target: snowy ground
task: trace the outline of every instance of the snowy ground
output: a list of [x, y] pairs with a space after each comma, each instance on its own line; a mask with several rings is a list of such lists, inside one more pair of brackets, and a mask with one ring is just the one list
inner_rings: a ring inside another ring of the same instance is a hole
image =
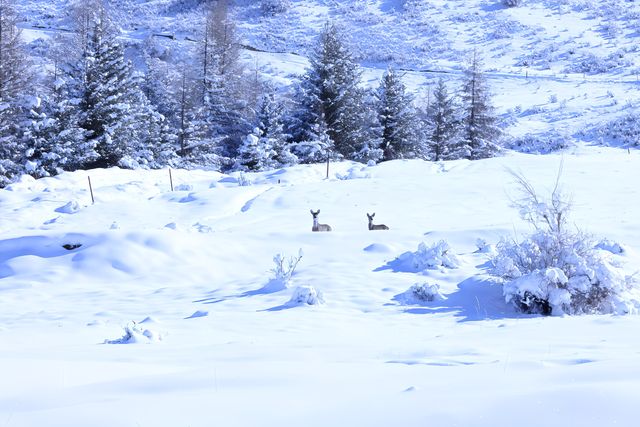
[[[351, 162], [332, 165], [331, 178], [325, 181], [323, 164], [245, 176], [253, 185], [238, 186], [238, 177], [209, 172], [172, 171], [176, 191], [171, 192], [168, 171], [91, 170], [96, 202], [92, 205], [85, 171], [37, 181], [23, 180], [0, 193], [0, 426], [238, 426], [261, 425], [465, 426], [562, 425], [600, 426], [636, 424], [640, 377], [639, 316], [540, 317], [519, 315], [503, 302], [501, 288], [486, 275], [487, 255], [476, 251], [478, 237], [494, 245], [500, 237], [528, 231], [508, 202], [512, 188], [506, 167], [522, 171], [540, 188], [551, 187], [562, 157], [513, 154], [483, 161], [432, 163], [417, 161], [395, 161], [368, 168]], [[629, 273], [640, 267], [638, 164], [640, 152], [585, 146], [564, 154], [564, 185], [573, 195], [575, 224], [599, 237], [607, 237], [625, 246]], [[268, 292], [274, 254], [296, 255], [301, 248], [304, 254], [290, 285], [310, 285], [322, 293], [326, 304], [315, 306], [287, 305], [293, 289]], [[461, 261], [461, 268], [415, 271], [396, 259], [424, 242], [431, 244], [444, 238]], [[447, 299], [421, 305], [403, 305], [400, 295], [415, 283], [438, 283]], [[107, 345], [104, 340], [118, 340], [132, 320], [152, 338], [138, 336], [138, 344]], [[310, 209], [321, 209], [320, 222], [332, 225], [332, 233], [312, 233]], [[366, 213], [376, 211], [376, 222], [388, 224], [390, 231], [367, 231]], [[83, 244], [67, 251], [62, 244]]]

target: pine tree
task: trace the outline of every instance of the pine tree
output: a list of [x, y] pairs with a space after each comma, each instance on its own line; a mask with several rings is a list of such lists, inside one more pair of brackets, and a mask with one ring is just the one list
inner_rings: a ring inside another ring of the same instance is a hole
[[325, 119], [322, 115], [316, 123], [312, 124], [312, 127], [308, 128], [305, 134], [307, 138], [294, 143], [292, 150], [301, 163], [317, 163], [339, 159], [336, 153], [334, 142], [331, 138], [328, 131]]
[[292, 153], [289, 141], [289, 135], [285, 133], [283, 121], [283, 108], [282, 104], [276, 101], [274, 93], [268, 93], [262, 96], [256, 115], [257, 127], [260, 133], [260, 138], [264, 140], [264, 144], [270, 146], [273, 152], [270, 166], [274, 167], [289, 166], [298, 163], [297, 157]]
[[21, 31], [17, 28], [18, 18], [14, 0], [0, 0], [0, 103], [6, 103], [15, 98], [25, 90], [31, 75], [29, 71], [29, 62], [26, 56], [24, 44], [21, 38]]
[[80, 126], [84, 129], [88, 144], [96, 152], [96, 157], [83, 165], [83, 168], [120, 166], [131, 167], [159, 167], [164, 163], [155, 157], [156, 153], [165, 152], [170, 141], [162, 139], [163, 130], [166, 125], [164, 117], [155, 111], [142, 91], [143, 84], [141, 76], [135, 73], [131, 63], [124, 58], [124, 50], [112, 33], [108, 31], [110, 24], [103, 22], [109, 18], [105, 11], [93, 15], [93, 26], [81, 60], [72, 72], [76, 85], [76, 91], [79, 98]]
[[379, 122], [381, 127], [381, 147], [383, 151], [382, 160], [386, 161], [401, 158], [410, 158], [418, 156], [419, 148], [418, 142], [419, 130], [419, 122], [416, 111], [412, 104], [413, 100], [411, 96], [406, 93], [406, 89], [397, 72], [392, 69], [388, 69], [383, 76], [377, 92]]
[[259, 128], [255, 128], [253, 132], [246, 136], [242, 144], [239, 148], [238, 163], [242, 169], [253, 171], [261, 171], [273, 168], [275, 152], [270, 144], [269, 139], [263, 137], [262, 132]]
[[105, 38], [101, 31], [101, 26], [99, 22], [95, 24], [93, 36], [88, 46], [88, 66], [86, 72], [86, 79], [82, 95], [81, 111], [83, 111], [81, 125], [87, 131], [98, 155], [98, 159], [86, 167], [107, 167], [116, 166], [127, 153], [127, 145], [136, 137], [133, 129], [135, 124], [131, 109], [131, 94], [135, 89], [135, 83], [132, 78], [131, 66], [124, 59], [123, 50], [116, 40], [109, 37]]
[[461, 98], [463, 105], [462, 127], [463, 127], [462, 139], [464, 146], [465, 157], [474, 160], [493, 156], [497, 152], [498, 148], [496, 141], [502, 133], [496, 125], [497, 120], [490, 102], [490, 95], [487, 80], [482, 70], [483, 64], [478, 54], [474, 51], [471, 61], [465, 72]]
[[455, 98], [449, 94], [446, 85], [441, 77], [434, 92], [433, 100], [428, 107], [427, 112], [427, 157], [431, 160], [437, 161], [454, 159], [464, 157], [461, 151], [459, 132], [459, 122], [456, 112]]
[[362, 149], [369, 136], [366, 126], [366, 115], [363, 91], [358, 87], [361, 77], [361, 72], [343, 41], [344, 36], [333, 23], [327, 23], [321, 34], [317, 45], [310, 58], [311, 64], [301, 83], [297, 101], [299, 108], [290, 127], [295, 142], [309, 144], [324, 128], [333, 144], [322, 143], [326, 147], [333, 145], [339, 155], [353, 159]]
[[[229, 0], [218, 0], [208, 11], [205, 21], [201, 50], [203, 101], [202, 119], [207, 123], [210, 154], [217, 154], [230, 159], [235, 158], [238, 154], [238, 149], [244, 138], [251, 130], [250, 119], [247, 114], [247, 104], [243, 90], [242, 69], [240, 61], [240, 43], [235, 25], [229, 13]], [[200, 144], [200, 150], [207, 150], [206, 145]]]
[[25, 170], [22, 161], [26, 149], [19, 135], [22, 131], [20, 127], [22, 107], [21, 102], [25, 94], [29, 92], [29, 82], [31, 78], [29, 63], [20, 31], [17, 26], [18, 18], [14, 0], [0, 0], [0, 187], [4, 187]]

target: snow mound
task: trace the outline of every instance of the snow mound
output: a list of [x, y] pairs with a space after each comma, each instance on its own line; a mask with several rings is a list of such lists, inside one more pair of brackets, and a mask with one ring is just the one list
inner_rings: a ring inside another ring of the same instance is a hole
[[73, 214], [77, 212], [81, 209], [81, 205], [76, 201], [71, 201], [66, 204], [56, 209], [55, 211], [60, 213]]
[[388, 253], [392, 252], [392, 248], [388, 245], [378, 243], [374, 243], [367, 246], [363, 249], [365, 252], [376, 253]]
[[594, 248], [602, 250], [609, 252], [613, 254], [620, 255], [626, 252], [625, 248], [618, 243], [606, 239], [599, 242]]
[[295, 306], [310, 305], [317, 305], [324, 304], [325, 301], [321, 292], [316, 290], [313, 286], [307, 285], [302, 285], [304, 286], [299, 286], [294, 289], [292, 296], [287, 305]]
[[201, 310], [197, 310], [189, 316], [184, 319], [191, 319], [196, 318], [205, 317], [209, 315], [209, 312], [207, 311]]
[[193, 185], [185, 184], [179, 184], [173, 189], [176, 191], [184, 191], [186, 192], [193, 191]]
[[112, 340], [105, 340], [104, 344], [145, 344], [158, 342], [162, 340], [162, 335], [156, 331], [150, 329], [146, 329], [142, 326], [134, 321], [127, 324], [124, 328], [124, 335], [120, 338]]
[[360, 165], [356, 165], [348, 169], [346, 173], [337, 173], [336, 178], [340, 180], [363, 179], [371, 178], [371, 172], [367, 171], [367, 167], [364, 167]]

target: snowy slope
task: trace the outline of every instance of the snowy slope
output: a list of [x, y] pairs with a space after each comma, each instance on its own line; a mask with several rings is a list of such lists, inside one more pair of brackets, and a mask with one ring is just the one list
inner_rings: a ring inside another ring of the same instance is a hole
[[[94, 170], [34, 181], [26, 178], [0, 192], [0, 379], [0, 420], [8, 426], [206, 426], [291, 425], [442, 426], [633, 425], [637, 419], [640, 346], [635, 338], [640, 322], [639, 316], [536, 317], [517, 314], [504, 301], [500, 287], [486, 275], [487, 254], [476, 251], [478, 237], [493, 245], [502, 237], [529, 231], [507, 200], [513, 189], [506, 167], [524, 172], [541, 190], [552, 185], [562, 157], [517, 154], [475, 162], [394, 161], [371, 167], [346, 162], [332, 165], [330, 180], [324, 180], [324, 165], [305, 166], [245, 176], [253, 185], [239, 186], [239, 176], [197, 171], [172, 171], [176, 191], [171, 192], [168, 171]], [[573, 195], [575, 224], [599, 237], [607, 237], [628, 249], [621, 258], [630, 274], [639, 269], [638, 152], [588, 147], [565, 153], [563, 183]], [[270, 281], [273, 255], [295, 256], [301, 248], [304, 254], [292, 279], [292, 287], [309, 285], [323, 293], [325, 305], [295, 306], [288, 304], [293, 288], [272, 292], [264, 286]], [[422, 243], [432, 244], [444, 238], [461, 261], [460, 268], [416, 271], [397, 259]], [[438, 283], [446, 300], [405, 306], [401, 296], [412, 284]], [[153, 339], [138, 336], [138, 344], [109, 345], [104, 340], [118, 340], [132, 320]], [[312, 233], [310, 209], [321, 209], [320, 221], [334, 227], [332, 233]], [[388, 224], [390, 231], [368, 232], [365, 213], [376, 211], [376, 222]], [[86, 175], [90, 174], [96, 202], [92, 205]], [[70, 251], [62, 244], [82, 244]]]
[[[236, 0], [234, 14], [246, 50], [243, 57], [249, 69], [257, 68], [262, 77], [284, 88], [290, 88], [304, 71], [307, 64], [306, 57], [324, 23], [332, 19], [344, 28], [353, 52], [364, 68], [364, 84], [376, 87], [383, 71], [391, 64], [405, 71], [405, 81], [419, 104], [427, 104], [438, 78], [443, 77], [453, 91], [459, 91], [461, 71], [473, 50], [477, 50], [484, 59], [495, 106], [507, 134], [519, 140], [527, 136], [551, 146], [564, 146], [583, 141], [601, 144], [621, 144], [600, 130], [615, 119], [637, 114], [639, 54], [636, 41], [638, 35], [635, 23], [640, 15], [640, 3], [619, 0], [595, 1], [577, 0], [566, 1], [526, 0], [521, 7], [506, 8], [500, 0], [453, 1], [449, 0], [368, 0], [346, 1], [294, 0], [287, 12], [271, 17], [262, 16], [258, 1]], [[122, 40], [134, 51], [151, 38], [169, 62], [178, 61], [193, 45], [202, 22], [202, 12], [195, 1], [135, 1], [113, 0], [114, 14], [123, 31]], [[45, 55], [52, 36], [69, 28], [65, 1], [32, 1], [18, 4], [25, 22], [21, 25], [37, 60]]]

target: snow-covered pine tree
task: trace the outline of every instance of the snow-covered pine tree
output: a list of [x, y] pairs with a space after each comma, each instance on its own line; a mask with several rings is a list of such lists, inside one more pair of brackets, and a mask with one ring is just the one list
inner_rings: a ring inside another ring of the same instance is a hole
[[502, 133], [496, 125], [497, 120], [491, 102], [487, 79], [483, 72], [483, 64], [479, 55], [475, 50], [469, 64], [464, 73], [464, 81], [461, 94], [463, 115], [461, 120], [462, 128], [462, 140], [465, 157], [472, 160], [491, 157], [498, 151], [497, 140]]
[[87, 132], [89, 138], [92, 142], [98, 155], [98, 159], [85, 166], [89, 167], [106, 167], [117, 166], [127, 153], [127, 144], [131, 143], [135, 137], [134, 128], [136, 124], [131, 104], [132, 93], [137, 90], [130, 64], [125, 61], [123, 50], [115, 38], [109, 37], [102, 32], [102, 25], [99, 21], [95, 24], [93, 33], [87, 49], [87, 66], [80, 107], [82, 111], [81, 125]]
[[[215, 146], [209, 148], [212, 153], [218, 153], [224, 157], [233, 158], [237, 156], [239, 147], [245, 136], [251, 132], [251, 124], [247, 112], [247, 104], [244, 94], [242, 65], [240, 61], [240, 41], [237, 34], [235, 23], [229, 11], [229, 0], [219, 0], [208, 9], [205, 21], [201, 47], [201, 61], [203, 92], [203, 118], [208, 125], [209, 140], [213, 142]], [[206, 149], [202, 144], [200, 149]]]
[[359, 151], [354, 155], [353, 160], [365, 163], [372, 161], [377, 163], [383, 156], [383, 151], [381, 147], [382, 143], [382, 130], [377, 109], [378, 103], [377, 94], [374, 89], [365, 89], [363, 92], [363, 104], [364, 108], [359, 112], [363, 121], [365, 131], [364, 133], [365, 137]]
[[21, 37], [21, 32], [17, 26], [19, 18], [15, 8], [15, 0], [0, 0], [0, 103], [4, 103], [16, 98], [27, 87], [30, 76], [28, 59], [26, 55], [24, 43]]
[[329, 135], [325, 119], [322, 114], [317, 123], [313, 123], [311, 127], [306, 130], [305, 134], [306, 138], [294, 143], [292, 150], [301, 163], [317, 163], [324, 162], [328, 160], [335, 160], [340, 158], [340, 155], [336, 153], [334, 142]]
[[270, 92], [263, 95], [259, 103], [256, 115], [257, 128], [260, 130], [260, 138], [265, 140], [265, 145], [270, 146], [273, 151], [271, 166], [275, 167], [290, 166], [298, 163], [298, 159], [291, 151], [291, 145], [289, 142], [289, 136], [284, 132], [283, 114], [284, 108], [282, 104], [275, 99], [274, 93]]
[[427, 159], [435, 161], [455, 159], [465, 157], [461, 150], [459, 132], [459, 120], [456, 113], [456, 107], [455, 98], [449, 94], [444, 80], [440, 78], [433, 94], [433, 100], [429, 105], [427, 109], [426, 142]]
[[[136, 124], [133, 128], [134, 135], [126, 150], [126, 160], [129, 164], [124, 164], [121, 160], [121, 165], [133, 168], [139, 167], [160, 168], [170, 164], [176, 155], [174, 145], [176, 139], [170, 131], [165, 117], [156, 110], [141, 90], [132, 90], [129, 94], [128, 102], [131, 106], [131, 113]], [[141, 75], [133, 74], [134, 87], [139, 88], [143, 79]]]
[[14, 0], [0, 0], [0, 187], [4, 187], [23, 171], [24, 167], [20, 164], [24, 149], [18, 137], [19, 130], [17, 124], [20, 113], [20, 98], [28, 92], [29, 82], [31, 74], [29, 70], [29, 61], [26, 55], [24, 44], [17, 26], [18, 18]]
[[269, 143], [270, 142], [267, 138], [263, 138], [262, 132], [259, 128], [255, 128], [252, 133], [246, 136], [239, 148], [237, 162], [239, 168], [244, 170], [255, 171], [267, 170], [273, 168], [273, 160], [275, 152]]
[[55, 80], [52, 94], [48, 99], [47, 113], [52, 122], [49, 143], [50, 153], [43, 167], [51, 174], [60, 170], [72, 171], [80, 168], [84, 165], [97, 159], [97, 154], [94, 149], [93, 144], [85, 139], [85, 130], [79, 126], [79, 110], [70, 93], [70, 89], [65, 77], [61, 76]]
[[86, 168], [120, 166], [128, 167], [156, 165], [153, 156], [154, 148], [147, 146], [156, 142], [159, 134], [164, 125], [164, 118], [153, 110], [142, 90], [142, 79], [133, 72], [132, 64], [124, 58], [124, 49], [117, 40], [106, 8], [99, 1], [93, 14], [81, 7], [82, 13], [77, 12], [82, 18], [91, 20], [91, 26], [84, 22], [77, 24], [79, 29], [86, 34], [75, 41], [82, 47], [81, 58], [70, 57], [68, 67], [75, 84], [75, 95], [78, 99], [80, 128], [84, 129], [88, 143], [86, 148], [95, 150], [96, 156], [81, 166]]
[[24, 172], [34, 177], [39, 178], [56, 174], [56, 161], [58, 157], [53, 151], [56, 147], [51, 145], [56, 132], [54, 121], [47, 116], [46, 108], [41, 98], [30, 96], [24, 96], [19, 109], [18, 124], [19, 134], [15, 136], [20, 139], [20, 144], [22, 151], [19, 161], [24, 167]]
[[353, 159], [361, 150], [369, 135], [366, 126], [366, 115], [363, 110], [365, 108], [362, 91], [358, 86], [361, 79], [361, 72], [344, 42], [344, 35], [334, 23], [327, 23], [310, 58], [310, 67], [302, 79], [297, 101], [299, 108], [295, 114], [293, 126], [290, 124], [294, 141], [306, 145], [313, 142], [313, 137], [324, 128], [332, 141], [336, 151], [342, 156]]
[[378, 118], [381, 128], [381, 147], [383, 151], [383, 161], [401, 158], [410, 158], [417, 157], [419, 152], [419, 122], [412, 98], [408, 93], [397, 72], [390, 67], [384, 74], [377, 92], [377, 104]]

